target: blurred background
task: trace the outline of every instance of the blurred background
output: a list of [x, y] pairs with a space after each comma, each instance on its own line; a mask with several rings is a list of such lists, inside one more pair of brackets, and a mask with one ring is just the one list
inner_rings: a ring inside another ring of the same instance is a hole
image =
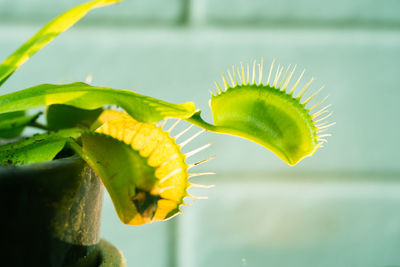
[[[205, 133], [185, 149], [186, 152], [212, 140], [213, 147], [192, 158], [191, 162], [216, 155], [216, 159], [197, 167], [197, 171], [216, 171], [217, 175], [197, 178], [194, 182], [217, 185], [213, 189], [191, 190], [194, 195], [209, 196], [209, 200], [200, 200], [184, 210], [185, 215], [176, 217], [169, 221], [138, 227], [122, 225], [118, 219], [107, 194], [104, 203], [102, 235], [123, 251], [129, 266], [174, 267], [234, 266], [325, 267], [390, 267], [400, 266], [400, 166], [399, 162], [400, 32], [400, 0], [307, 1], [279, 0], [126, 0], [120, 4], [96, 10], [37, 54], [2, 87], [6, 93], [43, 83], [66, 83], [86, 80], [89, 75], [94, 85], [131, 90], [172, 102], [194, 101], [207, 120], [211, 120], [208, 102], [214, 81], [220, 81], [220, 73], [241, 62], [264, 59], [266, 70], [274, 58], [283, 65], [298, 64], [298, 69], [307, 68], [304, 82], [315, 76], [314, 91], [324, 84], [334, 113], [332, 120], [338, 123], [331, 128], [332, 135], [327, 146], [294, 167], [289, 167], [269, 151], [253, 143], [238, 138]], [[84, 1], [78, 0], [0, 0], [0, 58], [4, 59], [54, 16]]]

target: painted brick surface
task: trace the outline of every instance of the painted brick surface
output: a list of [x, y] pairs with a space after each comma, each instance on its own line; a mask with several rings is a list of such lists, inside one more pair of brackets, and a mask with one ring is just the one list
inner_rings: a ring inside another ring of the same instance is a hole
[[195, 12], [202, 12], [205, 20], [212, 22], [237, 23], [280, 23], [287, 24], [310, 23], [316, 26], [327, 23], [352, 25], [350, 24], [374, 24], [400, 24], [400, 2], [395, 0], [385, 0], [381, 1], [371, 0], [358, 0], [350, 1], [346, 0], [332, 1], [322, 0], [324, 1], [312, 0], [301, 1], [287, 0], [278, 1], [266, 0], [254, 0], [250, 1], [244, 0], [222, 0], [218, 1], [210, 0], [194, 0], [199, 2], [197, 5], [201, 7]]
[[[136, 0], [134, 1], [127, 1], [93, 11], [84, 21], [101, 22], [111, 23], [115, 22], [136, 23], [134, 22], [159, 23], [175, 23], [180, 21], [183, 15], [184, 9], [183, 0]], [[9, 19], [16, 21], [34, 21], [37, 23], [43, 23], [63, 12], [77, 5], [88, 1], [78, 0], [59, 0], [55, 1], [49, 0], [0, 0], [0, 17], [3, 21]]]
[[322, 176], [304, 177], [276, 177], [266, 176], [256, 177], [236, 176], [237, 183], [232, 183], [233, 177], [218, 177], [211, 181], [216, 182], [217, 187], [204, 193], [209, 196], [209, 200], [199, 201], [185, 210], [186, 216], [179, 217], [180, 232], [178, 238], [180, 251], [179, 266], [191, 267], [214, 266], [225, 266], [240, 267], [244, 266], [315, 267], [360, 266], [367, 267], [400, 265], [400, 257], [398, 250], [400, 243], [400, 215], [395, 211], [400, 204], [400, 184], [398, 180], [384, 181], [388, 178], [381, 175], [371, 179], [364, 176], [356, 177], [326, 177]]
[[[45, 82], [61, 83], [85, 80], [88, 73], [93, 75], [93, 84], [128, 89], [173, 102], [183, 102], [194, 100], [206, 118], [210, 119], [208, 104], [209, 94], [208, 89], [212, 89], [214, 80], [220, 80], [220, 73], [241, 61], [246, 62], [263, 56], [267, 66], [275, 57], [284, 64], [299, 63], [298, 69], [307, 68], [306, 82], [313, 74], [317, 79], [313, 88], [318, 89], [323, 83], [326, 87], [321, 95], [330, 94], [329, 103], [333, 104], [334, 115], [331, 119], [338, 122], [332, 129], [329, 144], [318, 152], [315, 157], [307, 158], [297, 166], [295, 170], [322, 171], [355, 170], [385, 170], [398, 171], [399, 124], [394, 119], [395, 114], [399, 114], [398, 100], [400, 93], [398, 86], [400, 79], [397, 73], [397, 67], [400, 60], [400, 35], [395, 31], [381, 31], [263, 30], [252, 30], [248, 29], [219, 31], [215, 30], [148, 30], [75, 28], [62, 36], [36, 55], [13, 76], [3, 87], [3, 93]], [[221, 172], [233, 172], [291, 170], [273, 154], [260, 146], [238, 138], [211, 134], [204, 135], [213, 142], [212, 153], [217, 155], [217, 159], [209, 164], [209, 168]], [[1, 27], [0, 32], [2, 38], [0, 44], [0, 57], [5, 58], [16, 46], [34, 32], [34, 28], [18, 27]]]

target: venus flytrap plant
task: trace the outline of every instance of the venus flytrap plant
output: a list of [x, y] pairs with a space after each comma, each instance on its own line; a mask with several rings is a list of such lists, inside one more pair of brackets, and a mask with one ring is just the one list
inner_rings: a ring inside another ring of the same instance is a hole
[[[275, 70], [272, 64], [265, 84], [263, 80], [263, 63], [259, 64], [257, 72], [255, 61], [251, 72], [242, 65], [228, 73], [229, 82], [223, 73], [223, 88], [217, 84], [210, 101], [214, 124], [207, 123], [202, 119], [193, 102], [174, 104], [125, 90], [120, 90], [78, 83], [56, 85], [52, 84], [43, 84], [12, 93], [0, 96], [0, 138], [11, 138], [19, 136], [25, 126], [30, 126], [45, 129], [45, 133], [15, 142], [0, 146], [0, 165], [19, 165], [49, 161], [62, 154], [78, 155], [95, 171], [110, 194], [119, 218], [126, 224], [138, 225], [168, 219], [180, 213], [186, 197], [199, 198], [190, 195], [186, 190], [190, 187], [210, 187], [189, 182], [190, 177], [211, 173], [188, 173], [190, 169], [208, 160], [204, 160], [191, 164], [186, 163], [187, 158], [206, 148], [209, 144], [185, 154], [180, 151], [182, 147], [206, 130], [245, 138], [264, 146], [269, 149], [290, 165], [294, 165], [305, 157], [313, 154], [325, 140], [326, 134], [320, 134], [331, 125], [324, 122], [329, 115], [326, 107], [314, 113], [310, 113], [326, 99], [320, 101], [310, 108], [306, 107], [316, 93], [303, 100], [312, 80], [298, 92], [296, 90], [303, 74], [291, 85], [296, 67], [284, 69], [281, 65]], [[117, 0], [96, 0], [71, 9], [48, 24], [0, 65], [0, 86], [25, 62], [36, 52], [94, 8], [118, 2]], [[170, 133], [180, 120], [185, 120], [204, 129], [179, 144], [175, 141], [190, 129], [189, 128], [174, 137]], [[27, 110], [38, 107], [46, 107], [47, 125], [40, 125], [35, 121], [42, 114], [26, 115]], [[169, 118], [179, 119], [167, 131], [155, 123]], [[109, 110], [108, 105], [118, 106], [122, 111]]]

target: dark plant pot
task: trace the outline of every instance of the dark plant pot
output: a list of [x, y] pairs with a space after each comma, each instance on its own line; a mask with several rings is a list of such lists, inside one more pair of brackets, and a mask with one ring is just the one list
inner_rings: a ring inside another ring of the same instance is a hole
[[103, 194], [103, 186], [90, 168], [80, 158], [69, 158], [44, 163], [15, 167], [0, 167], [0, 206], [1, 218], [0, 223], [2, 247], [0, 262], [0, 266], [100, 266], [97, 245], [100, 240], [99, 235]]

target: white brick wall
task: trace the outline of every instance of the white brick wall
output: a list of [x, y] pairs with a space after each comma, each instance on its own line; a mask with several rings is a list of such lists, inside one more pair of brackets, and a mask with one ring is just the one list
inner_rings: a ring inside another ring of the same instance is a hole
[[[121, 3], [94, 11], [84, 21], [94, 24], [103, 23], [103, 24], [118, 23], [153, 23], [157, 24], [164, 23], [175, 23], [180, 22], [184, 14], [185, 9], [184, 0], [126, 0]], [[43, 23], [54, 17], [60, 13], [81, 3], [88, 2], [83, 0], [59, 0], [55, 1], [51, 0], [0, 0], [0, 20], [7, 21], [7, 20]]]
[[400, 24], [400, 2], [395, 0], [355, 0], [351, 1], [345, 0], [330, 1], [326, 0], [307, 0], [303, 1], [287, 0], [274, 1], [272, 0], [217, 0], [194, 0], [202, 3], [205, 11], [203, 11], [205, 20], [214, 23], [254, 23], [273, 24], [277, 23], [282, 24], [310, 24], [316, 26], [327, 24], [344, 24], [348, 25], [355, 24]]
[[[396, 211], [400, 203], [400, 183], [396, 180], [381, 182], [388, 177], [380, 176], [369, 177], [364, 176], [347, 178], [352, 180], [346, 182], [339, 176], [290, 177], [269, 175], [261, 176], [219, 176], [216, 188], [208, 192], [209, 200], [196, 202], [193, 207], [186, 209], [186, 216], [180, 217], [179, 222], [181, 231], [178, 240], [180, 251], [180, 266], [191, 267], [216, 266], [243, 266], [316, 267], [361, 266], [365, 267], [386, 266], [399, 266], [400, 260], [398, 250], [400, 246], [400, 216]], [[253, 183], [245, 182], [249, 178]]]

